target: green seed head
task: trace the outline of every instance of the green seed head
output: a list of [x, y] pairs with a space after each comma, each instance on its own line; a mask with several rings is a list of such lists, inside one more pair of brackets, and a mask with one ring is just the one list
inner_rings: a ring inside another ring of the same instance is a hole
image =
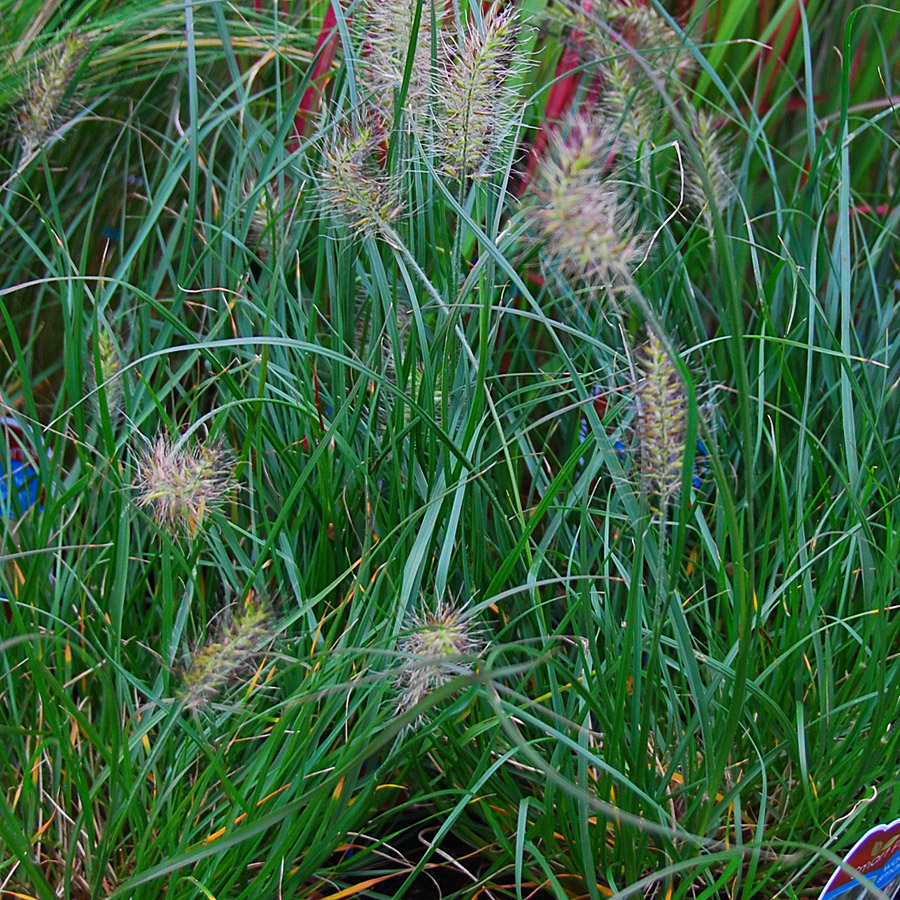
[[182, 696], [187, 708], [195, 710], [203, 707], [218, 695], [249, 666], [272, 637], [266, 626], [269, 614], [264, 605], [250, 598], [233, 618], [218, 639], [211, 639], [194, 654], [185, 675]]
[[62, 121], [61, 105], [86, 49], [84, 41], [78, 35], [70, 35], [64, 42], [52, 50], [40, 69], [32, 77], [28, 93], [19, 115], [19, 128], [23, 151], [26, 157], [45, 145], [57, 130]]
[[408, 658], [398, 681], [402, 693], [397, 707], [402, 711], [409, 710], [439, 687], [461, 674], [471, 671], [470, 658], [480, 653], [484, 643], [471, 617], [450, 603], [439, 603], [433, 611], [425, 609], [411, 617], [407, 636], [401, 642], [400, 649]]
[[640, 377], [637, 389], [638, 433], [640, 448], [640, 466], [642, 480], [649, 493], [659, 498], [662, 505], [681, 487], [684, 454], [686, 449], [687, 399], [680, 373], [657, 333], [649, 328], [647, 343], [639, 350], [638, 364]]

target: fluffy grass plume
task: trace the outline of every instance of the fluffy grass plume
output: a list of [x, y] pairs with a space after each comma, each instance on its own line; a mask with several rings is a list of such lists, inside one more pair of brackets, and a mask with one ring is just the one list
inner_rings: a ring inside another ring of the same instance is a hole
[[641, 480], [648, 493], [658, 498], [662, 507], [681, 488], [686, 442], [687, 420], [687, 398], [681, 375], [656, 331], [649, 327], [647, 340], [638, 353], [639, 380], [636, 391]]
[[160, 434], [138, 457], [135, 485], [138, 505], [149, 509], [156, 523], [162, 528], [177, 536], [195, 537], [206, 523], [210, 514], [221, 508], [227, 496], [234, 489], [233, 462], [230, 454], [217, 445], [199, 443], [189, 448], [181, 441], [174, 442], [168, 435]]
[[20, 135], [24, 154], [28, 157], [50, 139], [62, 120], [61, 105], [85, 51], [85, 44], [77, 34], [73, 34], [50, 52], [43, 67], [34, 73], [19, 118]]
[[552, 263], [571, 281], [585, 283], [592, 287], [609, 289], [627, 282], [631, 271], [644, 255], [644, 242], [637, 228], [635, 212], [619, 186], [608, 177], [609, 165], [617, 150], [616, 134], [588, 116], [577, 116], [565, 130], [553, 133], [548, 151], [540, 167], [535, 192], [537, 202], [530, 207], [529, 214], [538, 240]]
[[197, 710], [205, 706], [218, 695], [246, 669], [272, 636], [266, 626], [269, 616], [266, 606], [250, 598], [232, 619], [218, 639], [211, 639], [194, 654], [185, 675], [182, 696], [187, 709]]
[[507, 83], [513, 72], [513, 61], [519, 30], [515, 9], [511, 6], [502, 10], [495, 4], [484, 18], [483, 28], [471, 21], [465, 34], [459, 38], [443, 37], [441, 57], [439, 61], [435, 103], [434, 139], [445, 170], [454, 178], [461, 179], [472, 175], [487, 174], [493, 153], [509, 129], [511, 104]]
[[409, 621], [409, 632], [401, 642], [400, 649], [407, 658], [398, 680], [401, 693], [398, 708], [401, 712], [409, 710], [439, 687], [461, 674], [471, 671], [471, 664], [467, 658], [478, 655], [483, 647], [483, 642], [471, 616], [450, 602], [440, 601], [433, 610], [425, 608], [412, 615]]
[[382, 137], [369, 120], [355, 129], [341, 127], [334, 138], [333, 146], [323, 152], [323, 165], [318, 174], [324, 209], [330, 210], [334, 216], [355, 234], [383, 234], [389, 230], [390, 224], [401, 212], [402, 206], [389, 176], [383, 171], [379, 157]]
[[[395, 94], [401, 89], [419, 0], [365, 0], [360, 11], [365, 24], [364, 51], [361, 61], [361, 75], [371, 103], [387, 121], [393, 121]], [[405, 109], [414, 115], [424, 109], [430, 92], [431, 74], [433, 0], [424, 0], [416, 36], [413, 66], [405, 100]]]

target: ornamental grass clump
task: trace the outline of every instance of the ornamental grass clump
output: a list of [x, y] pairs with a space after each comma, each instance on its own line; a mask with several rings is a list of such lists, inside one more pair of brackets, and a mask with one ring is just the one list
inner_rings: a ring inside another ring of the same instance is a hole
[[185, 674], [182, 698], [186, 708], [193, 710], [201, 709], [209, 703], [251, 666], [271, 639], [272, 635], [267, 626], [269, 612], [263, 604], [250, 598], [240, 612], [234, 616], [218, 639], [211, 639], [194, 654]]
[[444, 169], [451, 177], [460, 180], [472, 176], [484, 176], [490, 173], [492, 159], [509, 130], [512, 117], [512, 99], [508, 84], [514, 71], [514, 60], [519, 31], [515, 9], [511, 6], [502, 11], [495, 3], [480, 25], [471, 20], [467, 31], [460, 38], [443, 35], [435, 85], [433, 139]]
[[85, 52], [85, 42], [77, 35], [73, 34], [51, 51], [41, 69], [33, 74], [27, 95], [19, 115], [19, 131], [24, 156], [29, 156], [47, 143], [52, 137], [63, 120], [62, 103]]
[[400, 642], [400, 650], [407, 657], [398, 679], [401, 695], [397, 706], [400, 712], [408, 711], [440, 687], [458, 676], [472, 671], [471, 659], [482, 651], [484, 643], [471, 615], [466, 610], [457, 608], [453, 603], [440, 601], [433, 610], [424, 609], [412, 615], [408, 624], [408, 633]]
[[609, 170], [618, 148], [616, 134], [588, 116], [578, 116], [566, 130], [552, 134], [549, 148], [540, 166], [534, 194], [536, 201], [527, 211], [536, 237], [551, 262], [563, 276], [575, 283], [581, 282], [594, 289], [614, 290], [630, 283], [632, 270], [646, 254], [644, 241], [638, 229], [636, 212], [616, 181], [611, 178]]
[[159, 527], [177, 537], [184, 535], [193, 539], [206, 524], [211, 514], [219, 511], [235, 486], [233, 471], [234, 467], [232, 455], [216, 444], [199, 443], [189, 447], [183, 439], [175, 442], [168, 435], [160, 434], [138, 457], [135, 485], [138, 506], [148, 509]]

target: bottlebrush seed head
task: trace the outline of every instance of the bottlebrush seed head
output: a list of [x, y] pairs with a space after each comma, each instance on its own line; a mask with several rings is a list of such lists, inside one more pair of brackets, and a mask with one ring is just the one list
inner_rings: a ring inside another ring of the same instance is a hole
[[124, 413], [124, 388], [119, 351], [112, 334], [107, 329], [100, 329], [97, 342], [97, 355], [99, 359], [99, 371], [93, 350], [89, 351], [88, 370], [92, 401], [99, 412], [100, 395], [97, 388], [102, 386], [110, 419], [115, 423]]
[[642, 70], [635, 70], [633, 61], [616, 58], [601, 68], [603, 85], [599, 103], [603, 114], [611, 125], [616, 128], [620, 146], [630, 159], [635, 159], [642, 149], [652, 145], [660, 130], [660, 125], [664, 117], [660, 103]]
[[86, 48], [84, 41], [78, 35], [71, 35], [51, 52], [39, 71], [33, 74], [27, 95], [19, 116], [19, 131], [25, 156], [29, 156], [47, 142], [58, 128], [62, 120], [60, 109], [64, 97], [78, 68]]
[[398, 216], [402, 207], [389, 177], [381, 168], [379, 159], [380, 137], [369, 123], [353, 131], [346, 127], [338, 130], [333, 147], [323, 152], [323, 167], [318, 174], [325, 206], [355, 234], [378, 234], [388, 231], [392, 220]]
[[251, 599], [245, 605], [239, 614], [235, 615], [218, 639], [211, 639], [195, 653], [185, 674], [182, 695], [186, 708], [196, 710], [205, 706], [218, 695], [245, 670], [272, 637], [266, 626], [269, 614], [264, 605]]
[[514, 60], [519, 28], [513, 5], [501, 11], [496, 3], [484, 18], [481, 28], [473, 20], [463, 38], [452, 38], [442, 35], [435, 92], [433, 133], [436, 149], [448, 174], [457, 179], [488, 173], [492, 156], [508, 132], [511, 120], [511, 98], [507, 83], [514, 70]]
[[478, 655], [483, 648], [483, 642], [471, 616], [465, 611], [448, 602], [440, 602], [434, 610], [424, 609], [412, 616], [409, 622], [409, 632], [401, 641], [400, 648], [407, 659], [398, 680], [401, 694], [398, 706], [400, 713], [409, 710], [435, 690], [459, 675], [471, 671], [471, 657]]
[[553, 133], [545, 158], [541, 164], [534, 193], [538, 202], [528, 210], [536, 235], [552, 263], [571, 281], [581, 281], [593, 288], [614, 289], [629, 282], [631, 269], [645, 256], [644, 242], [637, 228], [636, 213], [619, 186], [607, 174], [609, 162], [614, 158], [617, 147], [615, 133], [586, 117], [580, 115], [565, 131]]
[[680, 489], [686, 445], [687, 415], [687, 397], [680, 372], [654, 329], [648, 329], [648, 339], [638, 353], [639, 380], [636, 392], [641, 477], [648, 493], [658, 498], [662, 507]]
[[700, 164], [708, 179], [709, 188], [693, 164], [686, 169], [685, 190], [686, 199], [701, 212], [704, 224], [710, 234], [713, 230], [711, 210], [713, 206], [723, 212], [727, 209], [736, 197], [730, 148], [719, 132], [713, 116], [706, 111], [695, 112], [691, 110], [690, 118], [698, 152]]
[[[369, 101], [389, 123], [393, 120], [395, 94], [402, 86], [410, 46], [415, 15], [419, 0], [364, 0], [360, 10], [362, 19], [365, 23], [364, 45], [360, 63], [362, 81], [369, 94]], [[432, 48], [431, 29], [434, 0], [423, 0], [416, 39], [413, 64], [405, 101], [406, 110], [414, 114], [424, 110], [430, 92]], [[442, 14], [437, 10], [438, 22]]]
[[[679, 77], [684, 78], [692, 71], [694, 64], [683, 39], [651, 5], [641, 0], [594, 0], [589, 13], [576, 14], [579, 30], [586, 32], [588, 45], [593, 45], [593, 58], [607, 58], [621, 52], [624, 47], [631, 47], [642, 54], [663, 75], [674, 70]], [[602, 22], [607, 28], [597, 28], [597, 22]]]
[[176, 536], [185, 535], [192, 539], [205, 525], [211, 513], [219, 510], [234, 487], [233, 462], [231, 455], [216, 444], [197, 444], [190, 448], [181, 441], [173, 442], [166, 434], [161, 434], [138, 456], [136, 477], [134, 485], [138, 506], [148, 508], [159, 526]]

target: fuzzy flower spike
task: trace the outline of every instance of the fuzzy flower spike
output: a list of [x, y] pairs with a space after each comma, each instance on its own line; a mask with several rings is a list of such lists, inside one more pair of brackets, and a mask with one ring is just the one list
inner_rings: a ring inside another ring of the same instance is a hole
[[687, 431], [687, 396], [680, 372], [657, 333], [649, 327], [647, 341], [640, 351], [638, 360], [639, 380], [637, 391], [638, 435], [640, 447], [640, 465], [642, 481], [648, 492], [658, 498], [661, 509], [681, 487]]
[[637, 229], [636, 214], [618, 185], [608, 175], [608, 168], [617, 151], [616, 135], [586, 116], [578, 116], [565, 129], [554, 133], [547, 154], [540, 167], [536, 192], [538, 203], [527, 212], [538, 240], [551, 262], [569, 281], [582, 283], [595, 290], [613, 290], [629, 282], [631, 272], [645, 254], [644, 241]]
[[425, 108], [430, 85], [432, 48], [431, 29], [433, 14], [441, 15], [434, 7], [434, 0], [364, 0], [360, 10], [367, 26], [362, 57], [360, 62], [362, 79], [369, 92], [372, 103], [388, 123], [394, 120], [394, 99], [403, 82], [418, 4], [422, 3], [410, 80], [407, 91], [405, 107], [407, 112], [415, 115]]
[[706, 180], [693, 164], [689, 164], [686, 175], [685, 193], [689, 202], [701, 212], [703, 223], [707, 231], [712, 235], [713, 227], [712, 208], [717, 208], [723, 215], [736, 196], [731, 150], [728, 143], [721, 135], [721, 127], [710, 113], [702, 110], [698, 112], [689, 107], [689, 117], [696, 142], [697, 158]]
[[435, 690], [459, 675], [471, 671], [471, 664], [467, 659], [479, 654], [483, 648], [483, 642], [470, 614], [448, 602], [440, 601], [434, 610], [424, 609], [410, 617], [408, 635], [401, 641], [400, 649], [407, 657], [405, 666], [398, 679], [401, 695], [398, 705], [399, 712], [406, 712]]
[[94, 352], [90, 352], [88, 363], [89, 383], [93, 405], [99, 415], [100, 409], [100, 394], [98, 390], [102, 385], [105, 396], [107, 408], [111, 420], [116, 423], [124, 413], [124, 388], [119, 351], [112, 333], [104, 328], [99, 331], [97, 346], [98, 368]]
[[193, 539], [203, 527], [211, 513], [221, 508], [227, 496], [234, 488], [233, 461], [230, 455], [216, 444], [198, 444], [190, 448], [181, 441], [174, 442], [167, 435], [161, 434], [138, 457], [135, 486], [138, 506], [149, 508], [158, 526], [176, 535], [184, 534]]
[[187, 709], [197, 710], [207, 705], [256, 660], [261, 650], [271, 639], [272, 635], [267, 626], [269, 613], [263, 604], [249, 598], [242, 609], [238, 612], [217, 639], [212, 638], [194, 654], [184, 678], [183, 699]]
[[434, 141], [447, 173], [457, 179], [486, 174], [495, 151], [508, 132], [511, 119], [511, 96], [507, 85], [514, 68], [513, 64], [519, 29], [513, 5], [502, 11], [495, 4], [484, 18], [482, 28], [472, 21], [466, 34], [457, 41], [444, 37], [438, 68], [435, 102]]
[[42, 69], [33, 76], [27, 96], [19, 116], [19, 128], [23, 152], [27, 158], [51, 138], [61, 122], [60, 106], [84, 55], [85, 45], [82, 39], [76, 35], [70, 35], [63, 43], [52, 51]]
[[326, 209], [355, 235], [365, 234], [386, 236], [390, 231], [392, 221], [400, 214], [402, 206], [389, 176], [382, 170], [379, 160], [379, 145], [383, 137], [369, 120], [355, 129], [343, 125], [336, 133], [333, 145], [323, 152], [323, 166], [318, 174]]

